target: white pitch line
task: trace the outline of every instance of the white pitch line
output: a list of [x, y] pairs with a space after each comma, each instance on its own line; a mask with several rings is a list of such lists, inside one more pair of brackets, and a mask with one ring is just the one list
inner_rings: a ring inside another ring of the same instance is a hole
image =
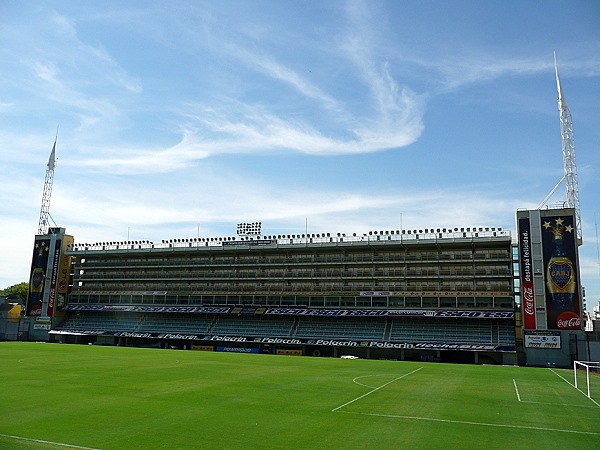
[[398, 377], [380, 386], [375, 388], [368, 392], [348, 402], [333, 409], [332, 408], [332, 412], [334, 412], [356, 401], [361, 399], [382, 388], [398, 380], [414, 373], [422, 369], [424, 367], [421, 367], [411, 372]]
[[554, 370], [550, 368], [549, 370], [559, 377], [568, 384], [573, 387], [575, 387], [574, 384], [569, 381], [561, 375]]
[[519, 392], [515, 379], [513, 379], [513, 382], [517, 398], [519, 402], [521, 402], [521, 398]]
[[578, 405], [561, 403], [543, 402], [522, 400], [521, 403], [537, 404], [541, 405], [560, 406], [566, 407], [585, 408], [597, 408], [597, 406], [591, 405]]
[[373, 386], [362, 383], [357, 380], [364, 378], [379, 377], [384, 376], [388, 376], [391, 374], [379, 374], [377, 375], [367, 375], [356, 377], [353, 380], [354, 383], [359, 385], [365, 387], [372, 389], [376, 388], [376, 386]]
[[338, 411], [347, 414], [354, 414], [372, 416], [378, 417], [395, 418], [411, 420], [420, 420], [425, 421], [449, 423], [469, 425], [484, 426], [504, 428], [525, 429], [540, 431], [547, 431], [579, 434], [594, 435], [600, 435], [600, 432], [592, 432], [572, 430], [559, 429], [544, 427], [523, 426], [519, 425], [501, 424], [454, 420], [423, 417], [409, 416], [385, 414], [366, 413], [347, 411]]
[[574, 383], [570, 382], [561, 375], [554, 370], [552, 369], [548, 369], [550, 370], [556, 375], [562, 379], [568, 384], [579, 392], [591, 401], [598, 407], [600, 407], [600, 404], [593, 399], [589, 397], [581, 390], [575, 387]]
[[83, 446], [74, 445], [38, 439], [28, 438], [24, 437], [5, 434], [0, 433], [0, 437], [3, 437], [12, 439], [38, 443], [47, 444], [64, 447], [71, 448], [87, 450], [101, 450], [97, 449]]

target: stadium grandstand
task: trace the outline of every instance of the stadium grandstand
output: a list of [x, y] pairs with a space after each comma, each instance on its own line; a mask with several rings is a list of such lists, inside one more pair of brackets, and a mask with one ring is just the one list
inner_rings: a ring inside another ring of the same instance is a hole
[[56, 342], [191, 349], [201, 350], [339, 357], [349, 355], [363, 358], [505, 364], [516, 363], [514, 271], [513, 247], [510, 232], [499, 228], [464, 228], [376, 231], [347, 235], [343, 233], [260, 235], [260, 229], [247, 229], [237, 237], [173, 239], [155, 243], [147, 241], [108, 242], [81, 244], [68, 243], [63, 254], [70, 260], [69, 288], [56, 305], [48, 340]]

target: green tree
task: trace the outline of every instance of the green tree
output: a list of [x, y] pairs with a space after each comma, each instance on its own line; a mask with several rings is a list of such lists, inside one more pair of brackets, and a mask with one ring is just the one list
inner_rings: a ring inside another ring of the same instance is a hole
[[8, 300], [15, 301], [20, 303], [25, 304], [27, 299], [29, 288], [29, 284], [26, 282], [22, 282], [6, 288], [0, 291], [0, 295], [5, 296]]

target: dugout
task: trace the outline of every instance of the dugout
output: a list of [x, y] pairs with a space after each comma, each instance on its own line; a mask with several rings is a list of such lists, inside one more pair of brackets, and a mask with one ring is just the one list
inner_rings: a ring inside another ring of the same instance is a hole
[[314, 346], [308, 345], [303, 347], [303, 353], [305, 356], [322, 357], [335, 357], [335, 348], [327, 346]]
[[48, 335], [48, 342], [53, 343], [78, 344], [95, 344], [97, 341], [97, 335], [78, 333], [58, 333], [51, 331]]

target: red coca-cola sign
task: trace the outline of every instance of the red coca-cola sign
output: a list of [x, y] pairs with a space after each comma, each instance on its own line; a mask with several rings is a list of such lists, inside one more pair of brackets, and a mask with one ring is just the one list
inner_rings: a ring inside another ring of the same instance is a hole
[[534, 330], [537, 328], [536, 319], [533, 276], [531, 248], [530, 223], [529, 218], [520, 218], [518, 223], [519, 233], [519, 242], [520, 268], [522, 292], [524, 328], [527, 330]]
[[558, 316], [556, 324], [558, 329], [570, 330], [581, 329], [581, 318], [575, 312], [567, 311], [562, 313]]
[[525, 314], [531, 316], [535, 314], [534, 301], [534, 296], [533, 289], [529, 287], [524, 287], [523, 290], [523, 301]]

